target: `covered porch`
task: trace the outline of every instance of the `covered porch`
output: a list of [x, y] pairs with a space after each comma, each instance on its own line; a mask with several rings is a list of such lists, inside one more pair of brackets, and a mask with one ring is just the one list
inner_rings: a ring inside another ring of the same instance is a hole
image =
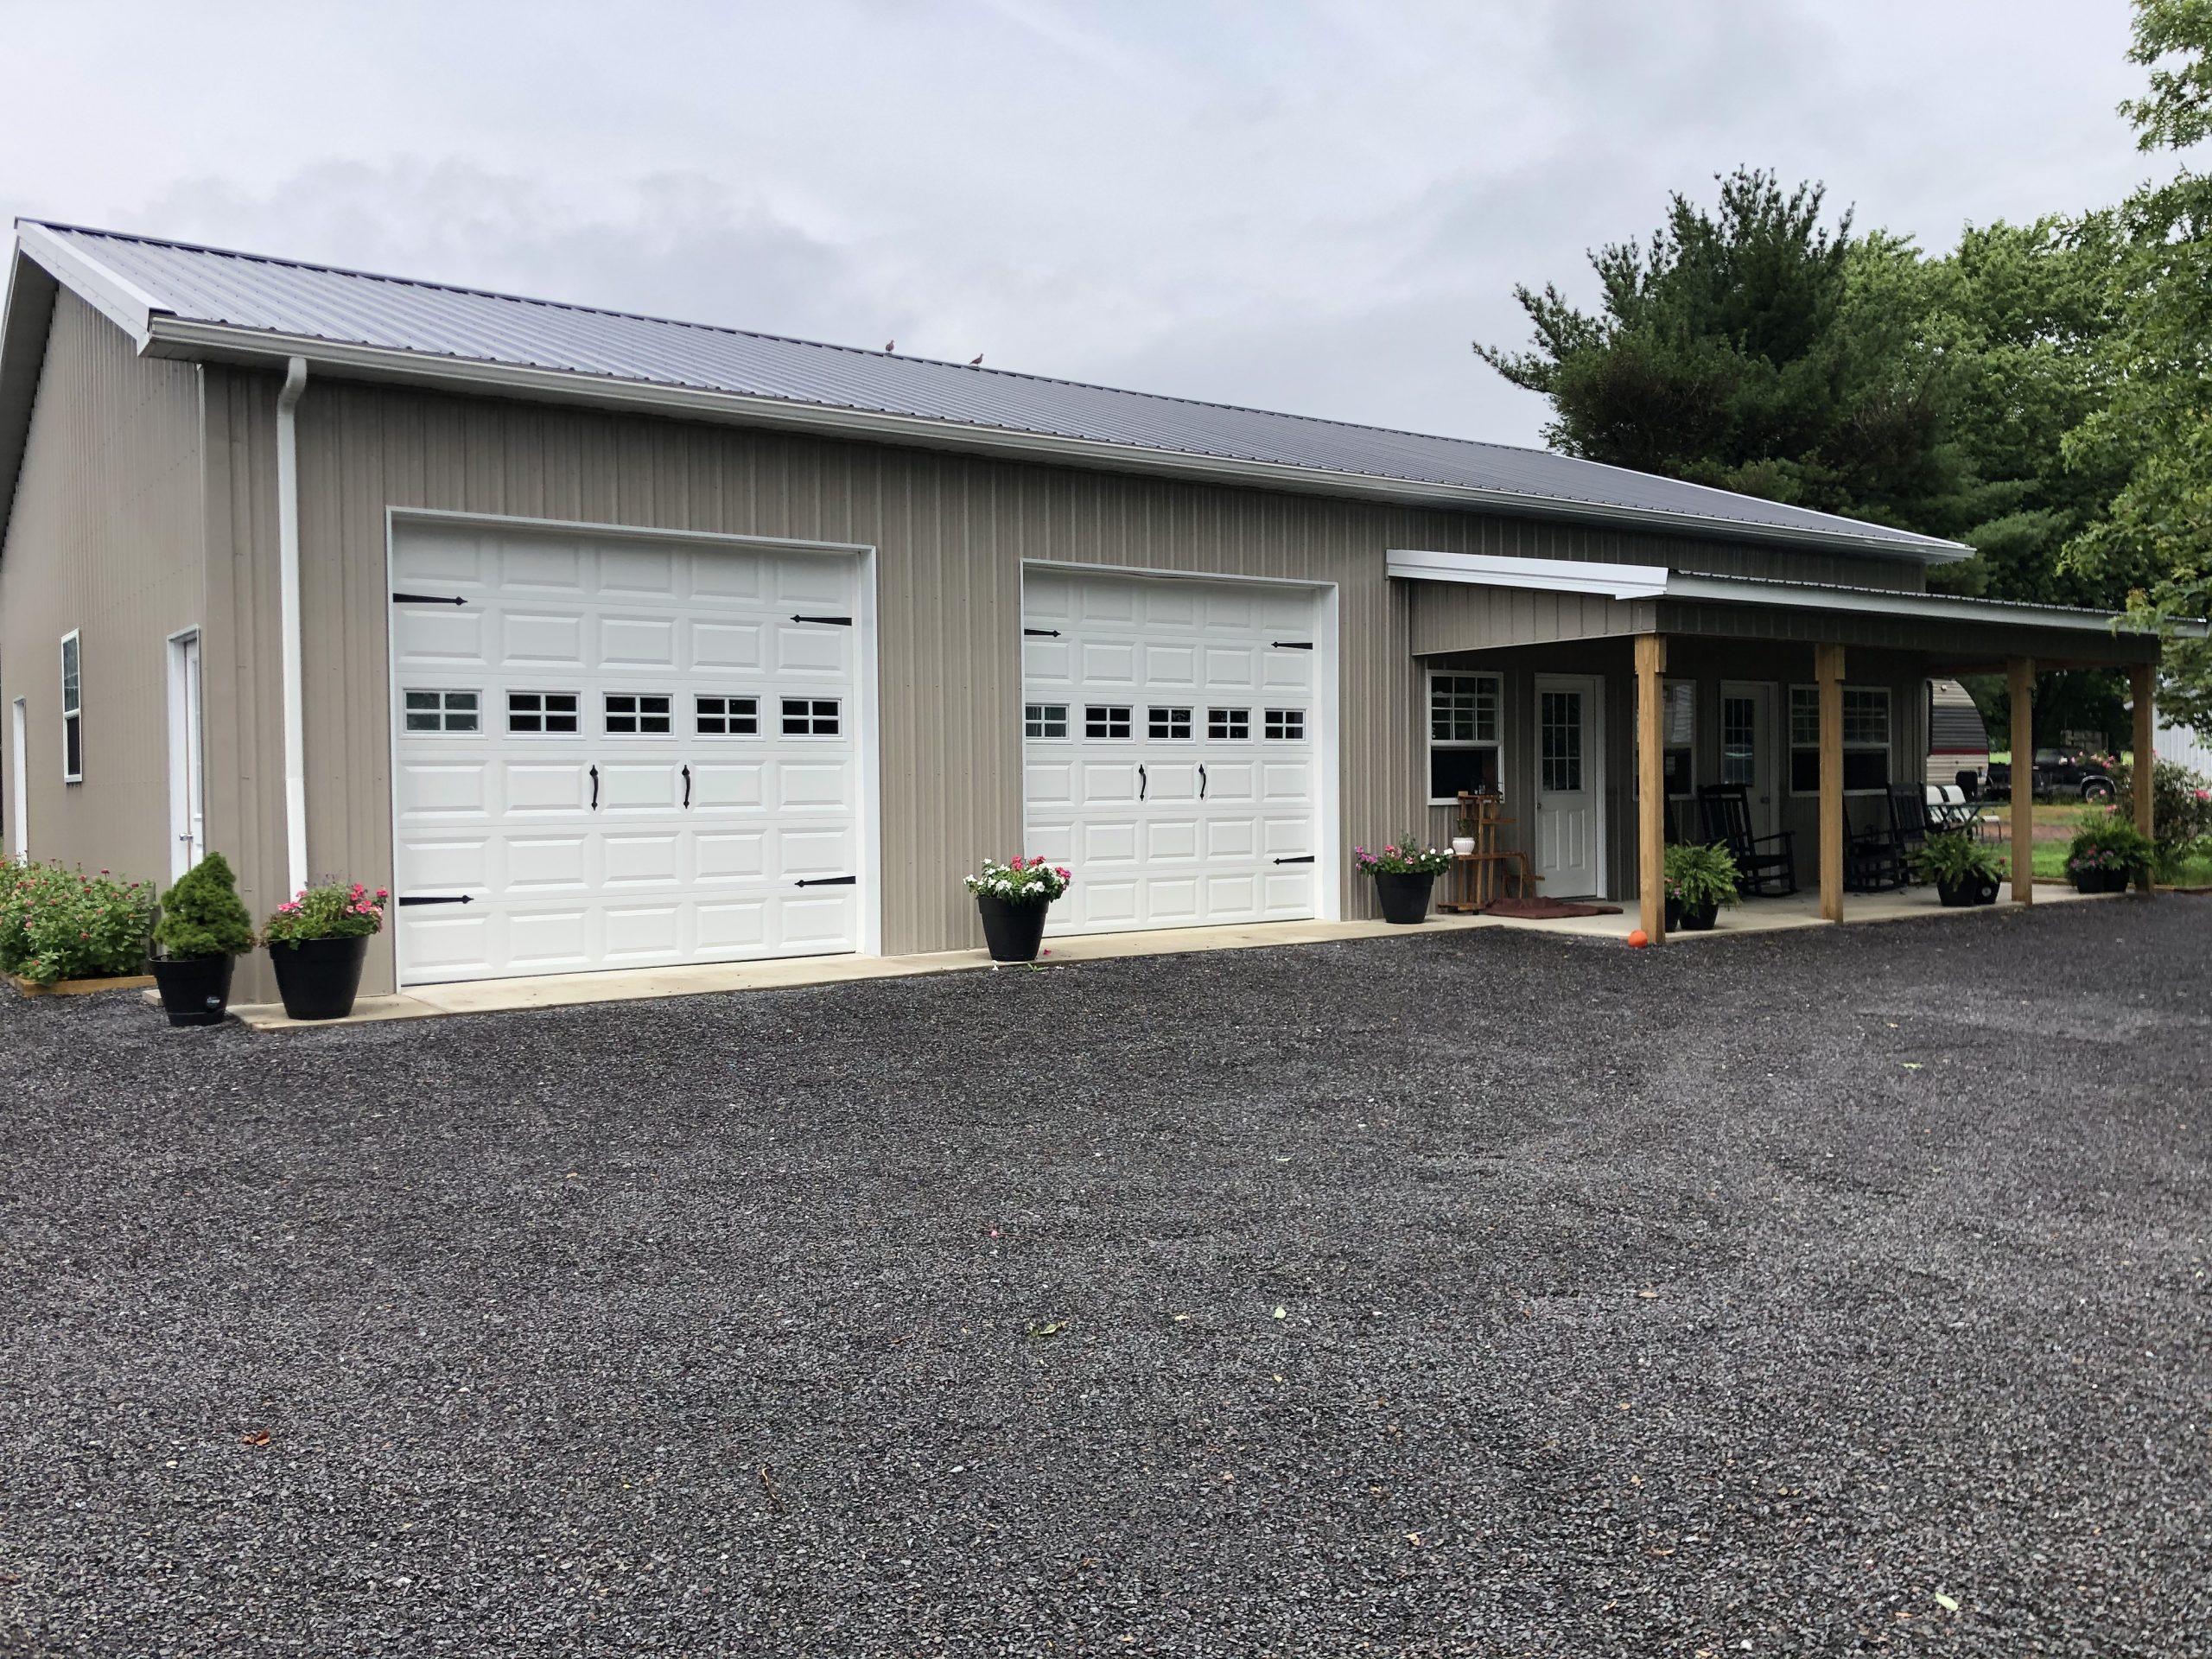
[[[2032, 751], [2033, 682], [2041, 670], [2120, 667], [2132, 676], [2136, 749], [2150, 752], [2158, 639], [2105, 613], [1873, 588], [1702, 574], [1652, 566], [1407, 550], [1390, 553], [1389, 572], [1408, 589], [1410, 638], [1427, 710], [1428, 830], [1439, 842], [1453, 833], [1460, 790], [1498, 791], [1508, 805], [1504, 842], [1525, 853], [1544, 898], [1614, 902], [1656, 943], [1666, 938], [1662, 852], [1669, 841], [1707, 841], [1713, 796], [1740, 794], [1740, 810], [1777, 866], [1772, 897], [1749, 899], [1729, 917], [1732, 928], [1846, 918], [1847, 909], [1933, 904], [1933, 894], [1852, 892], [1867, 841], [1891, 826], [1891, 785], [1921, 785], [1928, 746], [1928, 679], [2003, 671], [2012, 683], [2013, 747]], [[2031, 870], [2023, 860], [2005, 893], [2014, 905], [2037, 902]], [[2024, 821], [2031, 807], [2024, 791], [2010, 810]], [[2022, 822], [2014, 842], [2029, 845], [2032, 831]]]

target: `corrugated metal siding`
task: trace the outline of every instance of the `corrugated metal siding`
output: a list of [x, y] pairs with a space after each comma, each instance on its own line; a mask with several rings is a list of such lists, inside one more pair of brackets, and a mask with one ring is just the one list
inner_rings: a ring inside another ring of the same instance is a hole
[[1741, 525], [1891, 540], [1907, 549], [1942, 550], [1950, 545], [1906, 532], [1540, 450], [1396, 431], [560, 304], [67, 226], [45, 226], [61, 243], [135, 283], [179, 319], [452, 360], [566, 372], [620, 382], [729, 393], [810, 405], [1125, 446], [1128, 448], [1519, 493], [1535, 500], [1649, 510]]
[[1621, 601], [1601, 594], [1584, 594], [1434, 582], [1410, 582], [1412, 650], [1421, 656], [1649, 632], [1656, 625], [1656, 601]]
[[[167, 716], [168, 637], [204, 620], [200, 369], [189, 364], [141, 360], [107, 321], [65, 290], [54, 313], [16, 500], [0, 558], [0, 710], [21, 696], [28, 703], [29, 754], [9, 754], [0, 802], [12, 803], [13, 769], [27, 763], [31, 853], [165, 884], [169, 870]], [[84, 781], [62, 782], [59, 640], [73, 628], [80, 632]]]

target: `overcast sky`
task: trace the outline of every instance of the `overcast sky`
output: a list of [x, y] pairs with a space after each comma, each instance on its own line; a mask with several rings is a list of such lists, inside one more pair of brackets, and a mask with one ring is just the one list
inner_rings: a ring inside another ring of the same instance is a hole
[[1471, 339], [1522, 342], [1516, 280], [1591, 294], [1585, 250], [1655, 226], [1671, 188], [1711, 197], [1713, 175], [1745, 162], [1827, 182], [1833, 203], [1942, 249], [1965, 224], [2107, 204], [2153, 169], [2113, 110], [2141, 80], [2125, 61], [2125, 0], [1256, 0], [1246, 5], [1133, 0], [814, 0], [772, 5], [486, 3], [111, 6], [0, 3], [10, 73], [0, 109], [0, 210], [679, 317], [992, 365], [1457, 435], [1534, 443], [1545, 410], [1471, 355]]

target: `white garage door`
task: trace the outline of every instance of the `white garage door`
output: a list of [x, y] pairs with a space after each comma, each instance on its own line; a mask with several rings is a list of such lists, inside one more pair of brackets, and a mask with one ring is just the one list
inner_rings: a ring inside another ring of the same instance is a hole
[[405, 526], [394, 546], [391, 609], [395, 746], [397, 950], [402, 983], [849, 951], [858, 945], [861, 836], [856, 688], [857, 563], [849, 556], [463, 526]]
[[1052, 913], [1052, 931], [1079, 932], [1302, 918], [1317, 914], [1318, 601], [1312, 591], [1261, 584], [1084, 575], [1032, 568], [1024, 579], [1025, 806], [1027, 850], [1073, 868], [1077, 880]]

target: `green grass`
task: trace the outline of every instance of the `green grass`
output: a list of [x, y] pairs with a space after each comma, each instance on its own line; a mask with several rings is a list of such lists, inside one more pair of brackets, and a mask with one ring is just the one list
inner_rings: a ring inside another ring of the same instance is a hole
[[[2069, 843], [2063, 842], [2039, 842], [2034, 844], [2032, 869], [2035, 880], [2063, 882], [2068, 880], [2064, 866]], [[2171, 870], [2159, 872], [2157, 880], [2163, 885], [2183, 887], [2212, 887], [2212, 858], [2199, 858], [2183, 861]], [[2009, 873], [2009, 849], [1999, 849], [1999, 858], [2005, 860]]]

